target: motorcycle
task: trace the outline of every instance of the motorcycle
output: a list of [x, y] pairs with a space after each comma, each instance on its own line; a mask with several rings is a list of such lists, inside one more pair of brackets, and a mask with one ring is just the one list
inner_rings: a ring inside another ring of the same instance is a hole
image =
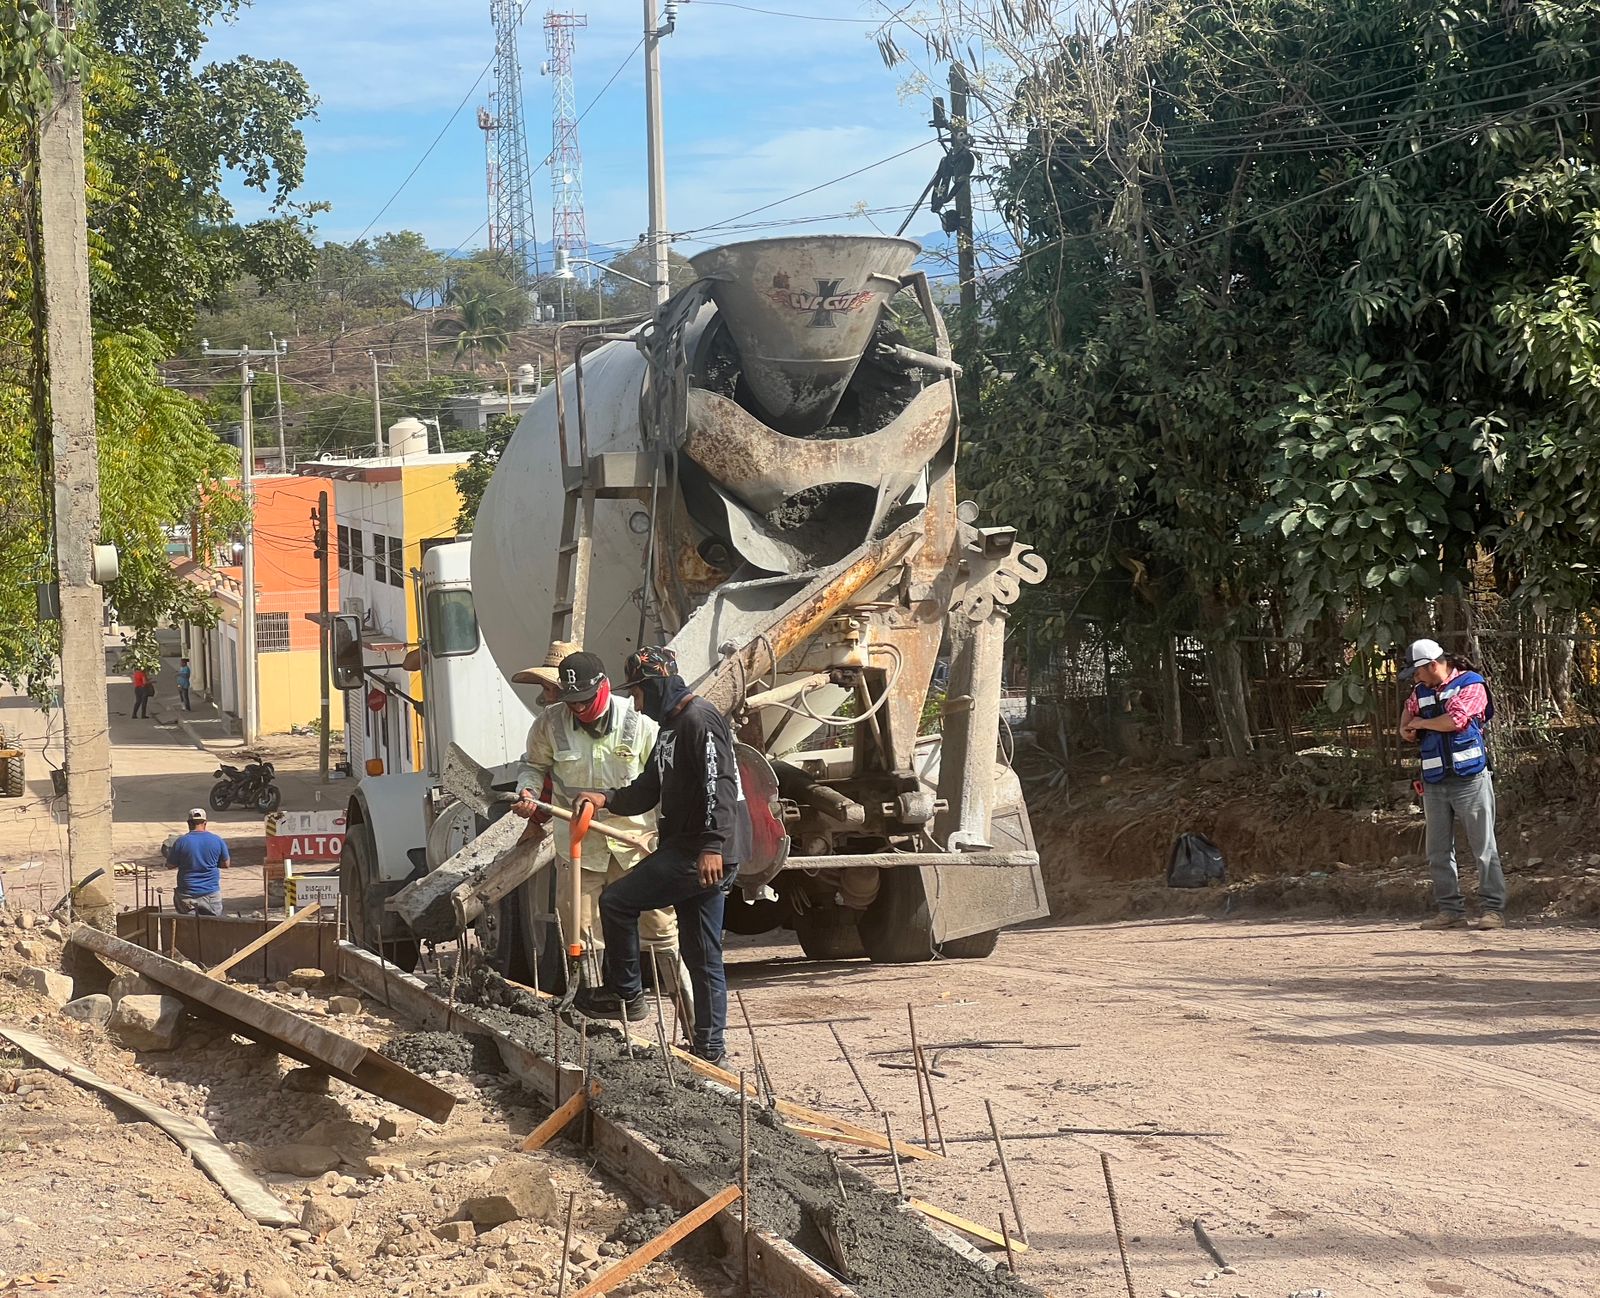
[[274, 783], [275, 768], [272, 763], [259, 761], [247, 764], [243, 769], [223, 764], [213, 774], [219, 780], [212, 788], [208, 797], [208, 804], [214, 811], [225, 811], [235, 805], [268, 814], [278, 810], [281, 804], [281, 792]]

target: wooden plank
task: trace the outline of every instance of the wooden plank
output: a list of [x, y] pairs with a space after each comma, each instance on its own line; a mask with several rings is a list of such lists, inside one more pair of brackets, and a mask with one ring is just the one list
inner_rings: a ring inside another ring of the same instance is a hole
[[116, 1085], [72, 1061], [43, 1038], [18, 1029], [0, 1028], [0, 1036], [60, 1075], [80, 1085], [95, 1089], [123, 1104], [167, 1133], [211, 1177], [245, 1215], [263, 1226], [286, 1227], [297, 1225], [299, 1217], [284, 1207], [268, 1186], [243, 1167], [217, 1138], [212, 1128], [202, 1119], [181, 1115], [155, 1105], [140, 1095]]
[[320, 902], [313, 902], [284, 920], [223, 961], [208, 970], [206, 975], [218, 980], [231, 968], [268, 945], [279, 936], [305, 919], [317, 913], [321, 907]]
[[[999, 1247], [1004, 1247], [1006, 1242], [1000, 1232], [991, 1229], [920, 1199], [912, 1198], [908, 1200], [908, 1206], [925, 1216]], [[1014, 1237], [1010, 1242], [1010, 1252], [1019, 1254], [1029, 1251], [1028, 1246]]]
[[457, 1100], [451, 1094], [361, 1044], [261, 1000], [240, 989], [129, 942], [80, 924], [68, 936], [69, 943], [147, 976], [181, 998], [194, 1013], [224, 1022], [231, 1030], [440, 1123], [447, 1119]]
[[588, 1105], [588, 1094], [580, 1089], [571, 1096], [533, 1130], [523, 1142], [520, 1149], [524, 1152], [532, 1152], [542, 1148], [557, 1135]]
[[664, 1231], [579, 1291], [573, 1298], [597, 1298], [627, 1280], [739, 1198], [741, 1193], [738, 1185], [730, 1185], [680, 1218]]

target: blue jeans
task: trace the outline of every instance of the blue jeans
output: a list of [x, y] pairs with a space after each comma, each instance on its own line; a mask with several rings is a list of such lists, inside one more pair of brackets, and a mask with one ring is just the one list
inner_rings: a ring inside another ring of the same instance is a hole
[[174, 898], [174, 909], [181, 914], [194, 914], [204, 916], [219, 917], [223, 914], [222, 897], [220, 891], [206, 894], [193, 894], [175, 893]]
[[1433, 881], [1436, 905], [1441, 912], [1460, 915], [1465, 909], [1456, 862], [1456, 827], [1464, 827], [1469, 846], [1479, 869], [1479, 901], [1484, 912], [1503, 912], [1506, 899], [1506, 884], [1497, 847], [1495, 828], [1496, 803], [1491, 772], [1485, 771], [1464, 778], [1449, 773], [1437, 782], [1424, 782], [1425, 844]]
[[638, 923], [641, 912], [673, 906], [678, 918], [680, 948], [690, 972], [696, 1007], [694, 1053], [714, 1060], [723, 1054], [727, 1012], [727, 994], [722, 945], [725, 900], [737, 873], [738, 865], [725, 863], [723, 882], [707, 889], [699, 881], [698, 854], [665, 843], [601, 892], [599, 906], [605, 940], [605, 984], [625, 1001], [643, 994]]

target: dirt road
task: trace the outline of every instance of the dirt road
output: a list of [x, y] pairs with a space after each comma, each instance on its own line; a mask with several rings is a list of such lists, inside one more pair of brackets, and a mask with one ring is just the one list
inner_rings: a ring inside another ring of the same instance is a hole
[[[910, 1191], [993, 1227], [1010, 1208], [991, 1142], [983, 1102], [990, 1099], [1004, 1131], [1032, 1250], [1018, 1264], [1023, 1276], [1057, 1297], [1124, 1293], [1098, 1153], [1110, 1153], [1137, 1293], [1284, 1295], [1319, 1288], [1338, 1298], [1366, 1295], [1592, 1295], [1600, 1285], [1600, 1072], [1600, 933], [1564, 928], [1437, 934], [1389, 924], [1255, 923], [1178, 920], [1089, 927], [1048, 926], [1006, 935], [992, 960], [899, 967], [809, 964], [788, 948], [747, 944], [735, 954], [731, 980], [761, 1032], [763, 1057], [780, 1093], [873, 1117], [823, 1020], [833, 1017], [874, 1100], [904, 1132], [922, 1135], [913, 1073], [880, 1066], [909, 1058], [872, 1054], [907, 1047], [907, 1002], [914, 1004], [921, 1041], [1010, 1040], [1032, 1048], [930, 1050], [950, 1162], [905, 1164]], [[1046, 1136], [1063, 1126], [1132, 1128], [1142, 1123], [1219, 1135], [1183, 1138]], [[1198, 1215], [1236, 1274], [1224, 1274], [1198, 1247], [1190, 1223]], [[729, 1039], [736, 1066], [750, 1067], [748, 1040], [740, 1030]]]

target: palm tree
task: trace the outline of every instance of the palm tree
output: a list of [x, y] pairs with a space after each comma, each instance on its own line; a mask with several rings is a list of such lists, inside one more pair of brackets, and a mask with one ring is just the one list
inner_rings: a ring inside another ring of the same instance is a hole
[[452, 300], [461, 312], [462, 329], [454, 341], [454, 354], [457, 361], [472, 353], [480, 353], [488, 360], [494, 360], [508, 349], [509, 343], [504, 323], [504, 311], [486, 296], [478, 294], [452, 293]]

